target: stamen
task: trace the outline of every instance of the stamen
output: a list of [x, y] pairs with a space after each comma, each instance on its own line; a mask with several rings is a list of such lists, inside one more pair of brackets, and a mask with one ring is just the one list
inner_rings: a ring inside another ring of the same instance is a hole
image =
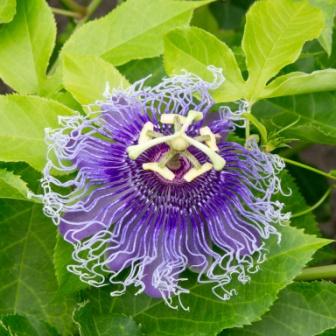
[[207, 162], [204, 164], [199, 168], [193, 168], [188, 171], [184, 176], [183, 178], [188, 182], [190, 182], [196, 178], [197, 177], [207, 172], [212, 169], [213, 165]]
[[161, 134], [161, 133], [153, 131], [151, 131], [151, 130], [147, 132], [147, 136], [151, 137], [152, 138], [156, 138], [164, 136]]
[[187, 150], [181, 154], [190, 161], [189, 162], [193, 165], [193, 167], [197, 169], [201, 168], [201, 165], [197, 159], [192, 153]]
[[203, 114], [201, 112], [190, 110], [192, 111], [189, 111], [186, 119], [184, 123], [183, 124], [182, 130], [183, 132], [187, 131], [188, 127], [195, 121], [199, 121], [203, 119]]
[[146, 170], [150, 170], [155, 172], [159, 174], [166, 179], [170, 181], [174, 180], [175, 174], [166, 167], [161, 167], [159, 162], [149, 162], [151, 163], [146, 163], [142, 165], [143, 169]]
[[177, 153], [177, 152], [173, 150], [168, 150], [170, 151], [166, 152], [159, 162], [159, 166], [162, 167], [166, 166], [170, 160], [174, 158], [174, 157]]
[[176, 121], [178, 121], [182, 124], [184, 124], [186, 118], [183, 116], [176, 114], [162, 114], [160, 118], [161, 123], [166, 124], [170, 124], [175, 125]]
[[210, 139], [209, 140], [205, 140], [206, 145], [211, 149], [215, 151], [217, 151], [219, 150], [217, 145], [216, 142], [216, 138], [214, 134], [211, 131], [209, 127], [202, 127], [200, 130], [201, 137], [202, 136], [206, 136]]
[[152, 131], [153, 133], [154, 125], [150, 122], [146, 122], [143, 127], [140, 133], [139, 140], [138, 139], [138, 144], [142, 144], [147, 142], [147, 141], [151, 140], [151, 135], [150, 137], [149, 132]]
[[207, 155], [212, 162], [215, 170], [219, 171], [223, 169], [225, 165], [226, 161], [218, 154], [216, 152], [205, 145], [188, 136], [187, 137], [189, 144], [195, 147]]
[[[170, 150], [163, 156], [159, 162], [152, 162], [143, 164], [143, 169], [148, 170], [152, 170], [168, 180], [173, 180], [175, 176], [170, 169], [166, 167], [170, 160], [177, 155], [183, 156], [194, 166], [187, 172], [183, 178], [189, 182], [213, 168], [218, 171], [224, 168], [226, 161], [217, 153], [218, 149], [216, 142], [216, 136], [209, 127], [202, 127], [200, 130], [200, 135], [194, 138], [190, 137], [185, 133], [193, 122], [202, 120], [203, 114], [197, 111], [191, 110], [186, 117], [178, 114], [163, 114], [160, 118], [161, 123], [174, 125], [174, 134], [166, 136], [154, 131], [154, 127], [152, 123], [148, 122], [144, 125], [139, 137], [138, 144], [128, 147], [127, 150], [129, 157], [134, 160], [138, 158], [145, 151], [154, 146], [165, 143], [170, 147]], [[212, 163], [206, 163], [201, 165], [196, 158], [188, 150], [189, 146], [193, 146], [208, 156]]]
[[129, 156], [132, 160], [136, 160], [141, 154], [152, 147], [163, 143], [167, 143], [171, 140], [172, 140], [177, 137], [174, 135], [170, 135], [168, 136], [163, 136], [160, 138], [151, 139], [145, 143], [131, 146], [130, 145], [127, 149]]
[[196, 141], [203, 142], [210, 141], [210, 136], [208, 135], [199, 135], [201, 136], [197, 136], [194, 138]]

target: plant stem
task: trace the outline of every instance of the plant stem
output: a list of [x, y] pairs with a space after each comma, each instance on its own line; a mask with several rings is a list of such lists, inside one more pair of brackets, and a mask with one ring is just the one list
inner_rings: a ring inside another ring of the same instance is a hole
[[89, 17], [93, 12], [94, 14], [94, 12], [100, 4], [102, 0], [92, 0], [90, 4], [88, 5], [87, 10], [87, 17]]
[[[245, 142], [249, 139], [250, 135], [250, 120], [248, 118], [244, 118], [246, 119], [245, 136]], [[250, 114], [251, 113], [252, 105], [251, 106], [249, 102], [247, 108], [247, 109], [245, 113], [248, 114]]]
[[246, 120], [245, 135], [245, 139], [248, 139], [250, 135], [250, 121], [248, 120]]
[[336, 278], [336, 265], [326, 265], [328, 266], [324, 266], [312, 267], [304, 269], [301, 274], [300, 274], [294, 279], [297, 280], [303, 281], [308, 280], [329, 279], [333, 279]]
[[[76, 18], [80, 19], [78, 20], [77, 20], [75, 29], [73, 30], [75, 31], [82, 25], [86, 22], [96, 9], [98, 7], [102, 0], [92, 0], [90, 4], [87, 8], [77, 4], [75, 1], [71, 0], [62, 0], [63, 3], [67, 6], [73, 8], [75, 7], [80, 10], [80, 12]], [[50, 68], [49, 73], [49, 75], [54, 73], [59, 65], [60, 61], [58, 57]], [[59, 9], [57, 9], [58, 11], [59, 13]]]
[[330, 187], [321, 198], [321, 199], [312, 206], [307, 209], [304, 210], [292, 215], [291, 218], [299, 217], [306, 214], [311, 212], [320, 206], [326, 199], [330, 194], [332, 190], [332, 187]]
[[73, 11], [74, 11], [81, 15], [82, 18], [84, 14], [85, 16], [86, 11], [86, 8], [84, 6], [80, 5], [74, 0], [61, 0], [62, 3], [67, 7]]
[[58, 14], [56, 15], [61, 15], [69, 17], [71, 17], [79, 19], [81, 18], [81, 14], [80, 14], [77, 12], [75, 12], [63, 9], [52, 7], [50, 7], [53, 13]]
[[292, 147], [282, 150], [280, 154], [283, 157], [290, 157], [296, 154], [302, 150], [310, 146], [310, 144], [309, 143], [299, 142], [300, 143], [295, 143]]
[[305, 164], [283, 157], [282, 158], [285, 162], [290, 164], [293, 165], [303, 168], [324, 176], [331, 179], [336, 180], [336, 176], [333, 176], [332, 174], [324, 172], [324, 171], [318, 169]]
[[102, 0], [92, 0], [90, 4], [87, 6], [85, 14], [82, 18], [78, 23], [76, 29], [78, 28], [86, 22], [94, 12], [100, 4]]

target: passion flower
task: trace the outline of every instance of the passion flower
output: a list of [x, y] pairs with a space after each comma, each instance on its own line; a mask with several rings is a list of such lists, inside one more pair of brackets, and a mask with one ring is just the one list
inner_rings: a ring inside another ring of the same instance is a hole
[[73, 265], [68, 266], [69, 271], [78, 275], [80, 279], [94, 286], [115, 285], [111, 287], [112, 295], [123, 294], [128, 286], [134, 285], [151, 297], [163, 298], [168, 305], [175, 307], [173, 299], [189, 291], [181, 285], [188, 269], [198, 273], [197, 281], [212, 283], [215, 296], [225, 300], [236, 292], [227, 286], [235, 276], [242, 283], [249, 281], [249, 274], [257, 271], [266, 256], [265, 242], [272, 234], [280, 236], [275, 226], [288, 219], [289, 214], [282, 214], [283, 204], [272, 200], [272, 196], [281, 190], [278, 174], [285, 166], [279, 156], [261, 152], [255, 140], [249, 140], [245, 146], [228, 140], [228, 136], [235, 128], [235, 122], [243, 110], [233, 113], [226, 107], [219, 108], [217, 112], [209, 112], [214, 103], [208, 91], [220, 85], [223, 79], [218, 69], [211, 68], [215, 76], [214, 83], [209, 83], [190, 73], [186, 73], [165, 79], [157, 86], [147, 88], [143, 79], [125, 90], [114, 90], [105, 94], [106, 99], [89, 106], [89, 114], [60, 118], [60, 129], [47, 130], [48, 158], [42, 181], [44, 212], [53, 219], [64, 239], [73, 244]]

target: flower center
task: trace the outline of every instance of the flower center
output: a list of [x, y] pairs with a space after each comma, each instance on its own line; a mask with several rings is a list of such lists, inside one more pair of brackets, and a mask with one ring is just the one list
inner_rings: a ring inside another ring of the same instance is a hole
[[[190, 162], [191, 168], [184, 174], [183, 179], [190, 182], [199, 176], [205, 173], [213, 168], [218, 171], [222, 170], [225, 165], [225, 161], [218, 153], [215, 134], [213, 134], [209, 127], [204, 127], [200, 128], [200, 135], [193, 138], [187, 135], [186, 131], [193, 122], [202, 120], [203, 116], [201, 112], [191, 110], [186, 117], [175, 114], [163, 114], [160, 119], [161, 123], [174, 125], [174, 134], [166, 136], [154, 131], [154, 125], [150, 122], [145, 123], [140, 133], [137, 145], [132, 145], [127, 148], [128, 155], [132, 160], [136, 160], [142, 153], [154, 146], [164, 143], [169, 146], [169, 150], [161, 157], [159, 162], [150, 162], [142, 164], [143, 169], [153, 171], [159, 174], [164, 178], [170, 181], [174, 180], [175, 174], [170, 168], [174, 161], [177, 155], [185, 158]], [[193, 154], [188, 149], [191, 145], [207, 155], [211, 162], [201, 164]]]

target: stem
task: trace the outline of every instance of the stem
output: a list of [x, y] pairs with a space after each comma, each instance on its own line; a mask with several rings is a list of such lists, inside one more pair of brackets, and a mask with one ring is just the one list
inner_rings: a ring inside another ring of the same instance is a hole
[[[246, 122], [245, 133], [245, 143], [246, 143], [250, 136], [250, 121], [249, 119], [245, 117]], [[247, 108], [245, 113], [244, 114], [246, 115], [251, 114], [252, 104], [251, 102], [248, 102]]]
[[100, 4], [102, 0], [92, 0], [91, 2], [86, 9], [85, 14], [82, 19], [78, 22], [76, 29], [78, 28], [86, 22], [94, 12]]
[[87, 8], [86, 15], [88, 18], [91, 14], [95, 13], [94, 12], [100, 4], [102, 0], [92, 0], [90, 4], [89, 4]]
[[74, 11], [80, 14], [81, 17], [86, 14], [86, 8], [84, 6], [80, 5], [74, 0], [61, 0], [62, 3], [67, 7], [73, 11]]
[[250, 132], [250, 123], [248, 119], [246, 122], [245, 135], [246, 139], [249, 138]]
[[56, 15], [61, 15], [69, 17], [71, 17], [79, 19], [81, 18], [81, 14], [80, 14], [77, 12], [75, 12], [63, 9], [52, 7], [50, 7], [53, 13], [58, 14]]
[[282, 150], [280, 154], [283, 157], [290, 157], [296, 154], [302, 150], [310, 146], [310, 144], [308, 143], [300, 142], [298, 143], [293, 145], [292, 147]]
[[[268, 136], [267, 135], [267, 130], [265, 126], [256, 118], [250, 113], [246, 113], [248, 112], [242, 114], [243, 118], [244, 117], [256, 127], [260, 135], [262, 142], [262, 144], [267, 145]], [[250, 127], [250, 124], [247, 125]]]
[[189, 143], [191, 145], [198, 149], [208, 156], [211, 161], [213, 165], [215, 170], [219, 171], [222, 170], [225, 165], [226, 161], [216, 152], [205, 145], [188, 136], [185, 136], [185, 138]]
[[[75, 31], [82, 25], [85, 23], [95, 10], [98, 6], [102, 0], [93, 0], [87, 8], [82, 6], [78, 4], [73, 0], [61, 0], [67, 7], [72, 9], [76, 11], [78, 14], [78, 19], [76, 23], [76, 26], [74, 30]], [[54, 63], [50, 68], [48, 75], [52, 74], [57, 70], [60, 65], [60, 59], [59, 54], [58, 56]]]
[[321, 199], [312, 206], [307, 209], [304, 210], [292, 215], [291, 218], [299, 217], [306, 214], [311, 212], [320, 206], [326, 199], [330, 194], [332, 190], [332, 187], [330, 187], [321, 198]]
[[294, 279], [297, 280], [303, 281], [310, 280], [327, 279], [331, 279], [336, 278], [336, 265], [326, 265], [328, 266], [324, 266], [312, 267], [304, 269], [301, 274], [300, 274]]
[[163, 136], [159, 138], [155, 138], [148, 141], [144, 143], [130, 146], [127, 149], [128, 154], [129, 156], [132, 160], [136, 160], [143, 152], [154, 146], [158, 145], [162, 143], [167, 142], [176, 138], [176, 135], [166, 135], [168, 136]]
[[332, 174], [324, 172], [324, 171], [318, 169], [305, 164], [283, 157], [282, 158], [285, 162], [290, 164], [293, 165], [306, 169], [321, 175], [331, 179], [336, 180], [336, 176], [333, 176]]

